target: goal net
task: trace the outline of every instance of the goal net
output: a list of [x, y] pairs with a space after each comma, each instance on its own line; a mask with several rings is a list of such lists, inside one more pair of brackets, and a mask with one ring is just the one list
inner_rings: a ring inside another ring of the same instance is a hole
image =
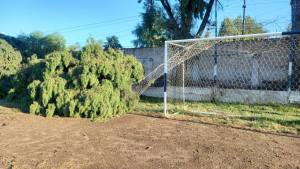
[[298, 91], [300, 76], [300, 55], [299, 50], [300, 36], [296, 33], [269, 33], [263, 34], [233, 36], [212, 38], [181, 40], [167, 41], [165, 44], [165, 62], [148, 75], [141, 88], [147, 86], [152, 81], [164, 74], [165, 78], [164, 93], [164, 112], [175, 112], [179, 109], [184, 109], [198, 113], [197, 108], [193, 108], [193, 102], [221, 102], [255, 104], [284, 103], [297, 102], [298, 97], [294, 92]]

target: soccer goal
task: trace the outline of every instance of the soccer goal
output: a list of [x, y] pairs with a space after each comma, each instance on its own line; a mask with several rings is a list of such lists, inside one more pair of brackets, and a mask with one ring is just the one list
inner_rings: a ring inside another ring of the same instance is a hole
[[[164, 114], [167, 115], [168, 111], [176, 111], [179, 106], [169, 106], [169, 102], [173, 105], [180, 105], [184, 109], [192, 102], [209, 102], [213, 101], [220, 102], [256, 104], [283, 103], [282, 104], [300, 101], [298, 92], [299, 88], [300, 72], [300, 37], [299, 33], [293, 32], [286, 32], [284, 33], [270, 33], [247, 35], [194, 39], [165, 41], [165, 47], [164, 64], [148, 77], [150, 79], [157, 76], [162, 76], [160, 72], [164, 71]], [[197, 109], [190, 108], [188, 109], [197, 112]]]

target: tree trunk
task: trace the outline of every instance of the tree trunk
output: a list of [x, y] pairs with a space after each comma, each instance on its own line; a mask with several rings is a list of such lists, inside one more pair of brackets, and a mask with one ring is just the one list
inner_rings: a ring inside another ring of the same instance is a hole
[[201, 37], [201, 36], [203, 33], [207, 23], [208, 23], [208, 19], [209, 19], [212, 8], [215, 0], [210, 0], [207, 7], [205, 14], [205, 15], [199, 28], [195, 36], [197, 38]]

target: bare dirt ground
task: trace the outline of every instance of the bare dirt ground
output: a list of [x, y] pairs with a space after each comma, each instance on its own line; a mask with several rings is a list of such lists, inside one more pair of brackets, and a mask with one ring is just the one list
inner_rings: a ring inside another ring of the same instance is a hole
[[5, 113], [12, 110], [0, 107], [0, 168], [22, 168], [53, 168], [57, 169], [78, 168], [94, 169], [98, 168], [109, 169], [111, 168], [116, 169], [124, 168], [128, 169], [161, 168], [165, 169], [178, 168], [187, 169], [210, 168], [273, 168], [300, 169], [300, 138], [274, 135], [242, 130], [219, 126], [149, 117], [136, 115], [127, 115], [105, 122], [93, 122], [83, 119], [51, 118], [46, 118], [34, 116], [16, 112]]

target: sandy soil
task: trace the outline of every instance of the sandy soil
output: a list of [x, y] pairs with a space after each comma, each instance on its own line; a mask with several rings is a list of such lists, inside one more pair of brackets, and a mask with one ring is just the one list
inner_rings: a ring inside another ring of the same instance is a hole
[[83, 119], [49, 118], [38, 117], [21, 113], [5, 113], [2, 107], [2, 114], [0, 110], [0, 168], [22, 168], [55, 168], [68, 169], [66, 168], [107, 169], [117, 169], [124, 168], [128, 169], [161, 168], [165, 169], [178, 168], [186, 169], [211, 168], [252, 168], [272, 168], [300, 169], [300, 138], [274, 135], [236, 129], [219, 126], [149, 117], [134, 115], [127, 115], [103, 123], [97, 122], [93, 122]]

